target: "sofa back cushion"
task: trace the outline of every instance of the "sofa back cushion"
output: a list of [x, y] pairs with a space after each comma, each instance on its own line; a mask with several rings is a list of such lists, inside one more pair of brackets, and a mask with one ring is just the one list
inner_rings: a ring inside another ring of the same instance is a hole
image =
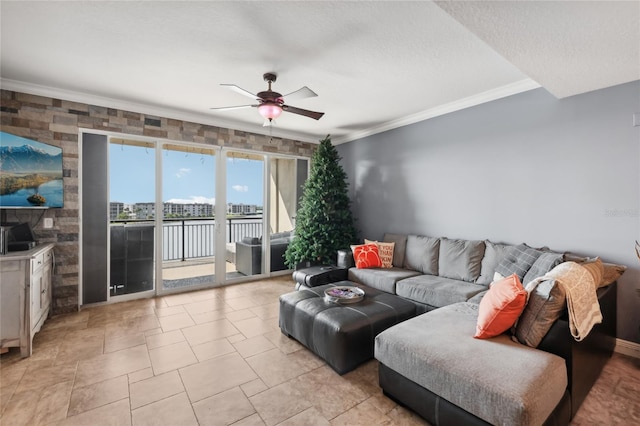
[[383, 242], [391, 242], [395, 243], [394, 248], [392, 267], [403, 268], [405, 261], [405, 256], [407, 240], [407, 235], [386, 233], [383, 238]]
[[439, 238], [423, 236], [409, 235], [407, 238], [404, 267], [413, 270], [432, 275], [438, 275], [438, 267], [440, 240]]
[[524, 277], [523, 281], [522, 281], [525, 286], [532, 281], [537, 278], [543, 276], [554, 268], [558, 265], [563, 262], [564, 256], [563, 254], [552, 252], [544, 252], [538, 257]]
[[530, 247], [525, 244], [521, 244], [517, 246], [511, 246], [506, 250], [503, 258], [498, 265], [495, 271], [502, 276], [505, 277], [515, 273], [521, 282], [524, 278], [526, 274], [534, 263], [543, 252]]
[[271, 241], [278, 240], [283, 240], [290, 241], [290, 240], [292, 236], [292, 231], [284, 231], [286, 232], [281, 232], [270, 234], [269, 237]]
[[260, 238], [256, 237], [243, 237], [241, 241], [243, 244], [252, 245], [261, 245], [261, 241]]
[[481, 270], [480, 275], [476, 281], [477, 284], [488, 285], [493, 281], [495, 270], [499, 263], [503, 258], [506, 250], [509, 246], [505, 244], [494, 243], [488, 240], [485, 240], [485, 249], [484, 256], [481, 263]]
[[485, 250], [485, 242], [479, 241], [441, 238], [440, 242], [438, 268], [438, 275], [442, 277], [469, 282], [474, 282], [480, 274], [481, 268], [481, 264]]
[[[627, 267], [623, 265], [608, 263], [602, 263], [603, 269], [603, 275], [602, 280], [598, 283], [596, 283], [598, 287], [603, 287], [611, 284], [619, 278], [626, 271]], [[564, 262], [571, 261], [581, 264], [591, 261], [596, 260], [590, 258], [576, 255], [569, 253], [564, 253]]]

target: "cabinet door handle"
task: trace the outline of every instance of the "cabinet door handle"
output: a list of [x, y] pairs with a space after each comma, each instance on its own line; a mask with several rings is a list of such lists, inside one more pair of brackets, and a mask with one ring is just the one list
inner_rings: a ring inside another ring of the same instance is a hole
[[45, 294], [46, 293], [46, 289], [43, 289], [41, 292], [41, 294]]

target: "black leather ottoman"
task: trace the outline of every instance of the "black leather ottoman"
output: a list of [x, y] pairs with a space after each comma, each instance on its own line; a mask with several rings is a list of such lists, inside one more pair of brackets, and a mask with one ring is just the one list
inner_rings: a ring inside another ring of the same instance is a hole
[[339, 268], [335, 266], [315, 266], [294, 271], [293, 274], [293, 278], [296, 283], [296, 290], [299, 290], [301, 286], [308, 288], [336, 282], [346, 280], [348, 274], [348, 270], [344, 268]]
[[[400, 322], [415, 316], [416, 312], [414, 304], [399, 297], [347, 281], [310, 288], [302, 287], [297, 291], [280, 296], [280, 308], [279, 323], [282, 333], [297, 340], [324, 360], [339, 374], [343, 374], [353, 369], [363, 362], [373, 358], [375, 336], [384, 330]], [[324, 290], [331, 287], [344, 285], [357, 286], [365, 291], [365, 298], [357, 303], [342, 305], [324, 300]]]

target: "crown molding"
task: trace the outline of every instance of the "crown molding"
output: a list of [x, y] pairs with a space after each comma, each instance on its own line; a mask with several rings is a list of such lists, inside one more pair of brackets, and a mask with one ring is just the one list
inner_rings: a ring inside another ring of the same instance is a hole
[[[80, 92], [46, 86], [14, 80], [0, 78], [0, 88], [8, 90], [82, 103], [147, 114], [247, 132], [262, 135], [295, 140], [317, 144], [318, 138], [310, 135], [289, 131], [274, 127], [271, 134], [262, 125], [253, 125], [231, 120], [224, 120], [204, 114], [159, 106], [122, 100]], [[524, 79], [519, 81], [446, 104], [362, 130], [345, 135], [332, 137], [332, 141], [334, 145], [345, 143], [450, 113], [495, 100], [542, 87], [532, 79]]]
[[539, 88], [540, 84], [531, 79], [527, 78], [516, 82], [487, 91], [442, 105], [395, 120], [390, 121], [374, 127], [360, 131], [354, 132], [344, 136], [338, 137], [332, 140], [334, 144], [341, 144], [411, 124], [464, 109], [481, 104], [527, 91]]
[[224, 120], [208, 115], [154, 105], [121, 100], [97, 95], [46, 86], [9, 79], [0, 78], [0, 88], [7, 90], [64, 100], [145, 114], [231, 129], [262, 135], [318, 144], [318, 138], [314, 137], [273, 127], [271, 132], [261, 125], [252, 125], [231, 120]]

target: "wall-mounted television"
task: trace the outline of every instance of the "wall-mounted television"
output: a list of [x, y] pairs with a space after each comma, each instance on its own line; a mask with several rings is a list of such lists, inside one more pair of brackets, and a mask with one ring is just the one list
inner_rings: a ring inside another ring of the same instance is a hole
[[4, 132], [0, 132], [0, 208], [63, 208], [63, 176], [62, 149], [58, 147]]

